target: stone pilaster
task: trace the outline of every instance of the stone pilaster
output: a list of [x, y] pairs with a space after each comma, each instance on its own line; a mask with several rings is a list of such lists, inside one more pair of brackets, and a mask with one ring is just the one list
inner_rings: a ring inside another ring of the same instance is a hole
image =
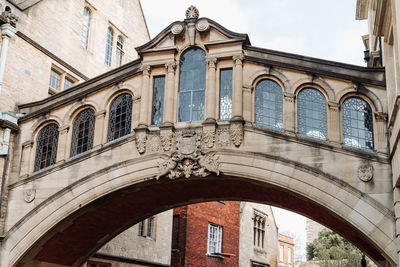
[[100, 146], [107, 141], [105, 139], [104, 136], [108, 135], [107, 134], [108, 129], [105, 129], [104, 124], [105, 126], [105, 118], [106, 112], [107, 111], [103, 110], [95, 113], [95, 124], [94, 133], [93, 148], [99, 147]]
[[31, 140], [24, 142], [22, 145], [21, 157], [20, 170], [20, 176], [26, 176], [31, 172], [32, 168], [32, 162], [34, 162], [34, 158], [32, 161], [32, 150], [34, 142], [33, 140]]
[[150, 77], [151, 67], [148, 65], [142, 65], [141, 69], [142, 73], [142, 81], [141, 96], [140, 113], [139, 126], [148, 126], [149, 124], [149, 118], [151, 115], [149, 104], [150, 98], [150, 91], [151, 91], [149, 87], [150, 85]]
[[295, 118], [296, 114], [295, 109], [295, 95], [290, 93], [284, 92], [283, 110], [283, 114], [284, 118], [283, 117], [284, 127], [284, 131], [290, 134], [294, 134], [295, 132]]
[[2, 40], [2, 44], [0, 58], [0, 94], [1, 92], [3, 82], [5, 67], [7, 53], [9, 40], [10, 39], [14, 36], [17, 31], [15, 27], [8, 23], [1, 25]]
[[252, 104], [252, 88], [253, 87], [244, 85], [243, 88], [243, 119], [247, 122], [251, 122], [252, 120], [252, 114], [254, 107]]
[[243, 91], [242, 93], [243, 87], [243, 55], [238, 55], [233, 57], [234, 63], [234, 82], [233, 95], [232, 118], [239, 119], [243, 119]]
[[174, 123], [174, 108], [173, 110], [174, 104], [175, 89], [174, 87], [176, 63], [174, 61], [172, 62], [168, 62], [165, 66], [166, 70], [167, 68], [166, 91], [164, 102], [164, 107], [163, 124], [170, 124]]
[[66, 154], [68, 150], [67, 148], [68, 138], [69, 126], [63, 126], [59, 128], [59, 131], [58, 144], [57, 151], [56, 162], [62, 162], [66, 159], [67, 155], [68, 154]]
[[340, 119], [339, 104], [334, 102], [328, 102], [328, 140], [335, 143], [339, 144], [341, 139], [341, 134], [340, 128], [341, 130], [340, 123]]
[[208, 71], [207, 80], [206, 97], [205, 118], [207, 120], [216, 120], [216, 67], [217, 59], [214, 57], [209, 57], [205, 60], [207, 60]]
[[375, 143], [375, 150], [378, 152], [387, 153], [388, 151], [387, 136], [387, 125], [387, 114], [382, 112], [375, 112], [374, 115], [375, 116], [376, 128], [375, 133], [376, 135], [374, 139]]

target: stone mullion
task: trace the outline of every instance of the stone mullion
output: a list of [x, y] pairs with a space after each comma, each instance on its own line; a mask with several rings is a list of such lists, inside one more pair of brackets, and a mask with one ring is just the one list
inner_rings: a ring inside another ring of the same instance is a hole
[[32, 161], [32, 150], [34, 142], [31, 140], [26, 142], [25, 142], [22, 144], [20, 170], [20, 176], [26, 176], [31, 172], [32, 168], [32, 162], [34, 162], [34, 158]]
[[243, 119], [246, 121], [251, 122], [252, 120], [252, 112], [254, 109], [253, 105], [252, 104], [252, 87], [244, 86], [243, 89]]
[[216, 65], [217, 59], [214, 57], [209, 57], [208, 59], [207, 57], [208, 73], [207, 80], [206, 97], [205, 118], [207, 120], [216, 120]]
[[234, 82], [233, 95], [232, 118], [238, 119], [242, 119], [243, 117], [243, 94], [242, 90], [243, 86], [243, 55], [233, 56], [234, 64]]
[[57, 151], [56, 162], [60, 162], [65, 160], [67, 155], [66, 156], [67, 150], [67, 141], [68, 136], [69, 126], [62, 126], [64, 127], [60, 127], [59, 131], [58, 144]]
[[176, 63], [174, 62], [170, 62], [166, 64], [165, 65], [165, 66], [167, 70], [167, 78], [164, 103], [164, 109], [163, 120], [164, 124], [170, 124], [174, 123], [174, 108], [173, 110], [174, 103], [175, 87], [174, 89], [175, 79], [175, 73]]
[[142, 69], [143, 74], [142, 75], [142, 79], [141, 98], [140, 111], [139, 122], [139, 126], [148, 126], [149, 124], [149, 117], [150, 109], [149, 110], [150, 93], [151, 91], [149, 87], [150, 85], [150, 73], [151, 69], [149, 65], [142, 65], [141, 69]]
[[374, 142], [376, 142], [374, 145], [375, 149], [377, 152], [386, 153], [388, 152], [387, 147], [388, 147], [387, 142], [386, 128], [387, 122], [387, 117], [386, 113], [379, 112], [375, 112], [374, 115], [375, 115], [376, 129], [377, 130], [374, 130], [375, 137], [374, 138]]
[[295, 107], [295, 95], [290, 93], [285, 92], [284, 94], [283, 111], [283, 118], [284, 128], [285, 132], [293, 134], [295, 133], [295, 114], [296, 116]]
[[95, 124], [94, 133], [93, 144], [93, 148], [95, 148], [102, 145], [102, 143], [106, 142], [105, 137], [104, 139], [104, 134], [105, 132], [107, 136], [108, 129], [104, 129], [106, 111], [104, 110], [95, 113]]
[[327, 128], [328, 134], [328, 140], [331, 142], [337, 143], [339, 144], [341, 142], [340, 119], [339, 104], [334, 102], [328, 102], [328, 130]]

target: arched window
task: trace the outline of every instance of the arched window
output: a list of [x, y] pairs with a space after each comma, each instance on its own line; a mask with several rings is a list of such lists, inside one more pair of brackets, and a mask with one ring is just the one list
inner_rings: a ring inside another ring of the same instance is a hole
[[117, 39], [116, 56], [116, 67], [119, 67], [122, 63], [122, 58], [124, 53], [123, 48], [123, 41], [121, 36], [118, 36]]
[[257, 84], [255, 91], [255, 123], [258, 125], [277, 130], [283, 130], [283, 98], [282, 89], [279, 84], [274, 81], [270, 80], [263, 80]]
[[202, 49], [194, 48], [186, 51], [181, 58], [179, 92], [179, 100], [178, 121], [200, 121], [204, 119], [205, 88], [206, 80], [206, 66], [205, 53]]
[[362, 149], [370, 150], [374, 150], [373, 131], [373, 123], [372, 112], [371, 108], [367, 102], [359, 98], [355, 97], [352, 97], [345, 100], [342, 105], [342, 112], [343, 134], [343, 143], [346, 145]]
[[38, 136], [37, 140], [37, 144], [35, 160], [34, 171], [37, 171], [44, 168], [55, 164], [56, 160], [58, 141], [58, 136], [59, 134], [57, 125], [53, 123], [46, 126], [41, 130]]
[[132, 96], [126, 93], [119, 96], [111, 103], [109, 117], [109, 125], [108, 130], [107, 141], [111, 141], [117, 139], [130, 133], [131, 131], [132, 104]]
[[113, 36], [113, 30], [110, 28], [108, 28], [107, 31], [106, 47], [105, 54], [105, 61], [106, 65], [111, 66], [112, 58], [112, 54]]
[[71, 157], [92, 149], [93, 145], [95, 118], [94, 110], [90, 109], [85, 109], [78, 114], [75, 119], [73, 123], [73, 128], [71, 144], [71, 148], [70, 155]]
[[306, 136], [323, 140], [327, 140], [327, 120], [326, 101], [324, 95], [319, 91], [315, 89], [310, 88], [306, 88], [301, 91], [298, 95], [298, 128], [299, 134]]
[[90, 23], [90, 18], [91, 16], [90, 11], [89, 9], [85, 7], [83, 11], [83, 21], [82, 26], [81, 43], [82, 47], [87, 48], [89, 39]]

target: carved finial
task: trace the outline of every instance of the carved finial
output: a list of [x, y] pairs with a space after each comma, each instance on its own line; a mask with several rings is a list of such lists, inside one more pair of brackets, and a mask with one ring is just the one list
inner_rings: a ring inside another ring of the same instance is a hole
[[198, 10], [195, 6], [191, 5], [186, 11], [186, 19], [198, 19], [199, 15], [199, 11]]

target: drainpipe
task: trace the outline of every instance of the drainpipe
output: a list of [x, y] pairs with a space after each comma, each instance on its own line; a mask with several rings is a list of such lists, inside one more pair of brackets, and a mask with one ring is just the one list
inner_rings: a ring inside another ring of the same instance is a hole
[[17, 31], [17, 29], [10, 24], [6, 23], [1, 25], [2, 43], [0, 58], [0, 95], [2, 88], [4, 75], [6, 59], [9, 41], [10, 37], [11, 39]]

